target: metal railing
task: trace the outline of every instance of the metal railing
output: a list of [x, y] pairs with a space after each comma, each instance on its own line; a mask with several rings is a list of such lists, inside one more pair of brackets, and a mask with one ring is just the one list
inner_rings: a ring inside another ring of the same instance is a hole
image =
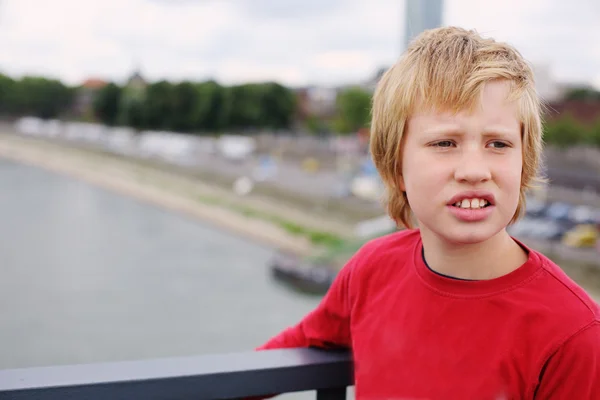
[[302, 348], [274, 350], [151, 360], [0, 370], [0, 400], [62, 400], [67, 399], [106, 400], [142, 399], [149, 400], [189, 400], [230, 399], [267, 396], [300, 391], [316, 390], [318, 400], [340, 400], [346, 398], [346, 388], [353, 384], [353, 367], [350, 354], [345, 351], [329, 351]]

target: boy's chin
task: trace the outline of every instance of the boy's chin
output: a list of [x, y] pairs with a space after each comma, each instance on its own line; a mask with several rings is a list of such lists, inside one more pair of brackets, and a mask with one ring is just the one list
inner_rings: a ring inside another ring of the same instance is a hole
[[503, 229], [490, 226], [467, 226], [465, 227], [456, 227], [447, 230], [443, 229], [436, 232], [437, 235], [445, 242], [458, 245], [473, 245], [485, 242], [498, 234]]

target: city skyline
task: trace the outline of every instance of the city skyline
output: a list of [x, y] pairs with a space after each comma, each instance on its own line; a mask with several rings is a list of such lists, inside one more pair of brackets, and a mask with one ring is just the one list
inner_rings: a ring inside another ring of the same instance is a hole
[[443, 25], [443, 0], [405, 0], [406, 5], [405, 10], [404, 26], [403, 45], [402, 52], [406, 49], [412, 39], [425, 30], [436, 28]]

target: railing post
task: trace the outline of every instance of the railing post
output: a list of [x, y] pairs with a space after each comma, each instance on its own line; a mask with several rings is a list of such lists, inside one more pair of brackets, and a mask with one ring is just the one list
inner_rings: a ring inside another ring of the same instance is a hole
[[316, 399], [319, 400], [345, 400], [347, 390], [345, 386], [340, 388], [333, 388], [321, 389], [317, 390], [317, 394]]

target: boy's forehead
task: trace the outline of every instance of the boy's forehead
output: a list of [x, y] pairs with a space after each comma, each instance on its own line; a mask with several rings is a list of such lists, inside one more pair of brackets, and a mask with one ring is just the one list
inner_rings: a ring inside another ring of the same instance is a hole
[[479, 107], [490, 105], [497, 106], [514, 102], [514, 82], [506, 79], [494, 79], [489, 81], [481, 82], [474, 87], [468, 88], [456, 86], [448, 91], [431, 87], [416, 95], [413, 102], [409, 106], [413, 112], [418, 112], [455, 113], [459, 111], [466, 112], [475, 110]]
[[520, 108], [518, 99], [511, 99], [511, 87], [510, 82], [504, 81], [492, 81], [483, 85], [477, 95], [460, 107], [458, 107], [454, 104], [445, 104], [441, 101], [436, 101], [436, 99], [429, 99], [429, 101], [420, 101], [416, 102], [408, 119], [426, 119], [431, 122], [447, 123], [474, 116], [497, 120], [520, 120]]
[[505, 102], [502, 104], [483, 104], [480, 102], [472, 108], [468, 108], [457, 110], [434, 108], [417, 108], [409, 117], [407, 121], [408, 125], [421, 128], [430, 127], [435, 127], [441, 129], [459, 129], [464, 123], [471, 124], [474, 120], [477, 125], [490, 126], [501, 126], [511, 129], [520, 129], [521, 119], [518, 104], [517, 102]]

